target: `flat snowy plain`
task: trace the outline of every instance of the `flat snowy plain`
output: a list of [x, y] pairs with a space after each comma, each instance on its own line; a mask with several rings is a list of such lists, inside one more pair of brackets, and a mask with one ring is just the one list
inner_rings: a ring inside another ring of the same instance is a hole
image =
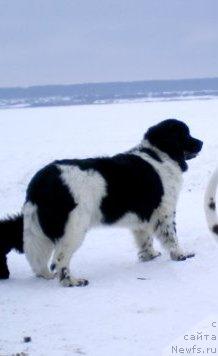
[[[184, 183], [178, 206], [177, 219], [178, 234], [181, 245], [187, 250], [196, 252], [196, 258], [181, 262], [171, 261], [168, 255], [163, 251], [162, 256], [150, 262], [138, 263], [134, 242], [128, 230], [115, 228], [102, 228], [90, 231], [83, 245], [76, 254], [71, 266], [77, 276], [89, 279], [90, 284], [84, 288], [62, 288], [55, 280], [47, 281], [34, 276], [24, 256], [12, 252], [9, 256], [11, 279], [0, 282], [0, 356], [5, 356], [23, 352], [23, 355], [50, 356], [86, 355], [91, 356], [161, 356], [168, 345], [176, 345], [175, 340], [187, 334], [189, 329], [201, 332], [194, 326], [205, 320], [216, 323], [218, 312], [218, 246], [207, 230], [203, 209], [203, 195], [210, 175], [218, 163], [218, 100], [209, 100], [139, 103], [5, 110], [0, 111], [0, 214], [2, 218], [8, 214], [20, 211], [25, 197], [25, 189], [32, 175], [41, 167], [54, 159], [109, 155], [127, 150], [138, 143], [149, 126], [165, 119], [175, 117], [184, 121], [190, 126], [192, 135], [204, 140], [204, 147], [199, 157], [189, 163], [189, 171], [184, 174]], [[29, 344], [23, 342], [24, 336], [31, 336], [32, 340]], [[172, 351], [170, 347], [167, 356], [185, 354]]]

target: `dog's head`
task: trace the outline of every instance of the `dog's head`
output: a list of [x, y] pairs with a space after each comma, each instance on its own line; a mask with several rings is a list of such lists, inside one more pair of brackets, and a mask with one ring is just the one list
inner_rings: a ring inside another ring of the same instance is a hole
[[151, 144], [169, 155], [173, 159], [177, 161], [183, 171], [187, 170], [187, 165], [185, 161], [194, 158], [200, 152], [203, 145], [203, 142], [191, 136], [188, 126], [184, 123], [175, 119], [170, 119], [163, 121], [150, 128], [145, 135], [144, 139], [148, 139]]

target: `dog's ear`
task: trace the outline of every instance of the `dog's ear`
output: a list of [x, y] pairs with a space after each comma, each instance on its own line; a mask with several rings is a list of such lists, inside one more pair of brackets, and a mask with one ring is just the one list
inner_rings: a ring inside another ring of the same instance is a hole
[[156, 127], [153, 127], [148, 130], [144, 136], [144, 139], [148, 140], [151, 144], [167, 154], [174, 160], [178, 162], [183, 172], [187, 170], [187, 165], [185, 161], [184, 150], [178, 137], [178, 134], [172, 130], [167, 133], [160, 130], [157, 130]]
[[176, 150], [179, 149], [180, 144], [178, 138], [178, 133], [172, 130], [170, 131], [168, 127], [168, 132], [159, 129], [158, 130], [156, 126], [152, 127], [145, 133], [144, 137], [145, 141], [147, 139], [153, 145], [163, 150], [164, 151], [168, 151], [173, 148]]

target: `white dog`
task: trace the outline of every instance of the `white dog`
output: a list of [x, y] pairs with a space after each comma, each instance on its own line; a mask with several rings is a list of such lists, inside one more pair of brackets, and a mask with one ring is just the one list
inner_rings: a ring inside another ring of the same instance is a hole
[[213, 235], [216, 239], [218, 242], [218, 218], [216, 210], [216, 193], [218, 182], [218, 169], [216, 169], [212, 175], [210, 179], [206, 190], [204, 202], [204, 207], [208, 226]]

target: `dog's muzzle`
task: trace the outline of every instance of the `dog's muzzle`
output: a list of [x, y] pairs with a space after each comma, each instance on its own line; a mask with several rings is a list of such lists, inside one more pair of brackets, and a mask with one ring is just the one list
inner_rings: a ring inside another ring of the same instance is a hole
[[185, 152], [184, 153], [185, 160], [189, 160], [195, 158], [198, 154], [199, 153], [195, 153]]
[[203, 145], [203, 142], [197, 139], [190, 137], [187, 142], [186, 145], [184, 153], [185, 160], [189, 160], [195, 158], [201, 150]]

